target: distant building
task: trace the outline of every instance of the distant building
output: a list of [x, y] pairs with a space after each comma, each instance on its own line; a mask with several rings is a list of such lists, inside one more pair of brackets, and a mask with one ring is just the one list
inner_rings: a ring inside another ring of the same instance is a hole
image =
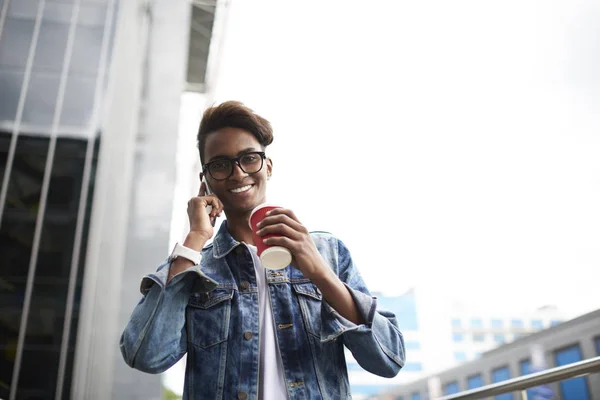
[[[518, 339], [512, 342], [483, 353], [478, 359], [463, 363], [452, 368], [434, 373], [413, 382], [402, 384], [373, 395], [369, 398], [375, 400], [418, 400], [433, 399], [443, 395], [453, 394], [549, 368], [568, 364], [600, 355], [600, 309], [574, 319]], [[542, 390], [555, 394], [555, 398], [566, 400], [600, 400], [600, 374], [592, 374], [584, 377], [579, 377], [551, 384], [544, 388], [533, 388], [528, 391], [529, 396]], [[511, 393], [495, 397], [501, 400], [518, 400], [518, 396]]]
[[413, 381], [422, 377], [468, 361], [478, 359], [482, 353], [501, 345], [558, 324], [566, 318], [555, 306], [547, 306], [532, 310], [514, 309], [493, 310], [482, 302], [464, 305], [452, 300], [452, 296], [447, 293], [435, 293], [416, 287], [399, 296], [378, 296], [378, 307], [395, 313], [401, 330], [404, 335], [407, 357], [406, 364], [397, 377], [390, 379], [378, 377], [363, 370], [348, 351], [346, 355], [353, 397], [358, 399], [367, 397], [391, 386]]

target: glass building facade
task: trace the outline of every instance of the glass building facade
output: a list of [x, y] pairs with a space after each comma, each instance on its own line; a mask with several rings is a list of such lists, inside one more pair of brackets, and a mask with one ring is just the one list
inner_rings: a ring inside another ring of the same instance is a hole
[[0, 399], [69, 398], [71, 383], [91, 207], [101, 135], [98, 118], [110, 53], [116, 7], [116, 0], [73, 0], [69, 1], [33, 0], [0, 0], [0, 349]]

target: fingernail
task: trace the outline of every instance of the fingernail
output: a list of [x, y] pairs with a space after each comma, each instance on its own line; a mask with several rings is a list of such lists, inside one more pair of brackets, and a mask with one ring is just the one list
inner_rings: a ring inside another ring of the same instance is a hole
[[272, 212], [273, 211], [269, 211], [264, 215], [266, 216], [270, 216]]

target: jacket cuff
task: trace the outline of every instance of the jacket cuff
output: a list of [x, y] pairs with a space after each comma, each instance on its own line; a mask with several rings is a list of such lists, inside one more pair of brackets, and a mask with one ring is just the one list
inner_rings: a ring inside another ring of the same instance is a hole
[[359, 313], [365, 323], [358, 325], [339, 314], [336, 310], [323, 300], [321, 314], [321, 341], [326, 343], [347, 332], [354, 331], [369, 331], [373, 323], [375, 317], [377, 305], [377, 297], [372, 297], [364, 293], [354, 289], [344, 283], [352, 297]]
[[[195, 265], [175, 275], [168, 284], [168, 286], [174, 285], [183, 280], [188, 280], [190, 279], [194, 281], [191, 291], [191, 293], [204, 293], [209, 292], [218, 286], [218, 282], [203, 273], [199, 265]], [[140, 286], [140, 291], [142, 295], [146, 295], [154, 284], [157, 284], [163, 290], [167, 285], [169, 271], [172, 260], [169, 258], [162, 264], [159, 267], [155, 273], [147, 275], [143, 277]]]

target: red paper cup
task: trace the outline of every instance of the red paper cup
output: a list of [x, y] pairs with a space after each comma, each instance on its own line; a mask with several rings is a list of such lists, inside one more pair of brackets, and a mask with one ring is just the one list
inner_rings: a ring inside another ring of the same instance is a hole
[[276, 270], [285, 268], [291, 263], [292, 257], [290, 252], [287, 248], [280, 246], [272, 246], [266, 245], [263, 241], [264, 239], [272, 237], [278, 237], [281, 235], [273, 234], [268, 234], [261, 237], [256, 234], [257, 229], [256, 225], [265, 218], [266, 213], [270, 210], [281, 207], [270, 204], [261, 204], [253, 210], [250, 216], [250, 224], [253, 234], [259, 257], [264, 267], [268, 269]]

